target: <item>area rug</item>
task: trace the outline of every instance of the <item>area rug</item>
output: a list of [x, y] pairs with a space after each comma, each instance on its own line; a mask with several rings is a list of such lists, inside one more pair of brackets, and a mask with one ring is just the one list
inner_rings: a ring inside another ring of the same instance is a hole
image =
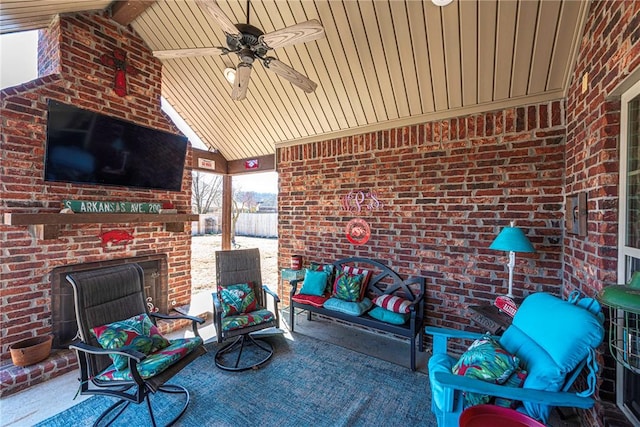
[[[281, 335], [267, 338], [274, 347], [275, 352], [271, 360], [260, 369], [241, 372], [226, 372], [215, 367], [213, 359], [218, 344], [207, 344], [208, 353], [202, 356], [174, 377], [171, 382], [185, 386], [191, 394], [191, 401], [186, 412], [175, 425], [180, 426], [432, 426], [438, 425], [430, 411], [430, 395], [427, 375], [406, 368], [303, 335], [294, 334], [294, 339], [290, 340]], [[90, 426], [114, 400], [106, 397], [95, 396], [42, 422], [37, 426]], [[118, 426], [145, 426], [151, 424], [145, 403], [138, 405], [133, 404], [111, 425]], [[175, 412], [177, 405], [169, 401], [174, 398], [162, 393], [151, 398], [158, 424], [164, 424]]]

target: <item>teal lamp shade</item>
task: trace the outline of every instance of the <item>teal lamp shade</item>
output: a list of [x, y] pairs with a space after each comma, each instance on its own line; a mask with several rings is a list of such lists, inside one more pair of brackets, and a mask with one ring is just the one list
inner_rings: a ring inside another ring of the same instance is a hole
[[519, 228], [512, 226], [504, 228], [495, 239], [490, 246], [490, 249], [513, 252], [527, 252], [532, 253], [536, 251], [524, 233]]

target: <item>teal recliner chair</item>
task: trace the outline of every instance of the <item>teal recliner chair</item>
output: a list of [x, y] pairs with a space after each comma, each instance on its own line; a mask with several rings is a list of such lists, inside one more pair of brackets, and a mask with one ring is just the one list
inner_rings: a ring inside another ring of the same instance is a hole
[[[599, 304], [590, 297], [578, 300], [575, 296], [566, 301], [546, 293], [536, 293], [527, 297], [517, 312], [511, 325], [501, 337], [494, 337], [505, 350], [519, 358], [521, 366], [528, 374], [521, 388], [492, 383], [451, 373], [456, 359], [447, 354], [448, 339], [474, 340], [483, 337], [483, 334], [431, 327], [426, 327], [426, 333], [433, 335], [433, 354], [428, 364], [432, 398], [432, 410], [436, 416], [439, 427], [457, 427], [460, 415], [465, 406], [463, 393], [475, 393], [518, 401], [517, 410], [545, 424], [553, 407], [591, 408], [595, 402], [591, 396], [595, 393], [597, 366], [595, 359], [595, 350], [601, 343], [604, 337], [603, 318]], [[580, 392], [570, 391], [574, 382], [585, 369], [587, 381], [586, 390]]]

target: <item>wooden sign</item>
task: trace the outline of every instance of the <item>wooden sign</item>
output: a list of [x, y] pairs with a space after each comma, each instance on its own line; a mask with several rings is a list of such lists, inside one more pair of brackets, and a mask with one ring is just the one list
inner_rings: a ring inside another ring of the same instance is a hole
[[216, 165], [215, 161], [208, 159], [202, 158], [198, 158], [198, 167], [202, 169], [213, 170], [215, 170]]
[[93, 201], [71, 200], [63, 200], [63, 208], [71, 209], [73, 212], [80, 213], [158, 213], [162, 207], [162, 203], [143, 203], [131, 202], [109, 201]]

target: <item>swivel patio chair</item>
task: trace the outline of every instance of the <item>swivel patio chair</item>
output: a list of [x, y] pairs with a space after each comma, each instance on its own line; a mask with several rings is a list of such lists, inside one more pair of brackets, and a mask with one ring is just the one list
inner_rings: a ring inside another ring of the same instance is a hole
[[[183, 315], [171, 316], [148, 312], [144, 291], [143, 270], [135, 263], [69, 274], [65, 278], [73, 286], [79, 341], [69, 346], [77, 352], [80, 371], [80, 393], [84, 395], [103, 395], [115, 397], [117, 401], [100, 415], [94, 425], [100, 424], [103, 420], [110, 425], [132, 402], [138, 404], [146, 399], [151, 425], [156, 426], [156, 420], [151, 405], [150, 394], [161, 392], [184, 395], [184, 404], [176, 409], [177, 415], [166, 425], [171, 425], [186, 411], [189, 401], [189, 392], [182, 386], [166, 384], [168, 380], [205, 352], [203, 342], [198, 333], [197, 325], [204, 323], [203, 319]], [[154, 319], [187, 319], [191, 321], [195, 338], [167, 340], [157, 330]]]
[[[578, 299], [574, 294], [568, 302], [546, 293], [535, 293], [526, 298], [516, 313], [512, 323], [500, 338], [469, 332], [432, 327], [426, 327], [426, 333], [433, 335], [433, 354], [429, 362], [429, 377], [432, 394], [432, 410], [436, 416], [439, 427], [458, 427], [460, 414], [466, 406], [491, 402], [511, 407], [545, 424], [553, 407], [589, 408], [593, 407], [597, 368], [594, 351], [601, 343], [604, 336], [603, 319], [599, 304], [592, 298]], [[458, 361], [447, 353], [447, 344], [450, 339], [461, 340], [477, 340]], [[587, 381], [586, 390], [578, 392], [570, 391], [575, 381], [583, 371]], [[485, 348], [484, 352], [479, 351], [481, 345]], [[492, 343], [493, 349], [489, 349], [488, 343]]]
[[[218, 343], [233, 339], [217, 351], [214, 363], [221, 369], [231, 371], [241, 371], [259, 367], [268, 361], [273, 355], [273, 348], [269, 342], [252, 336], [251, 334], [265, 329], [279, 326], [278, 296], [262, 284], [259, 249], [216, 251], [216, 273], [217, 291], [213, 293], [214, 321]], [[273, 312], [266, 308], [267, 294], [273, 299]]]

